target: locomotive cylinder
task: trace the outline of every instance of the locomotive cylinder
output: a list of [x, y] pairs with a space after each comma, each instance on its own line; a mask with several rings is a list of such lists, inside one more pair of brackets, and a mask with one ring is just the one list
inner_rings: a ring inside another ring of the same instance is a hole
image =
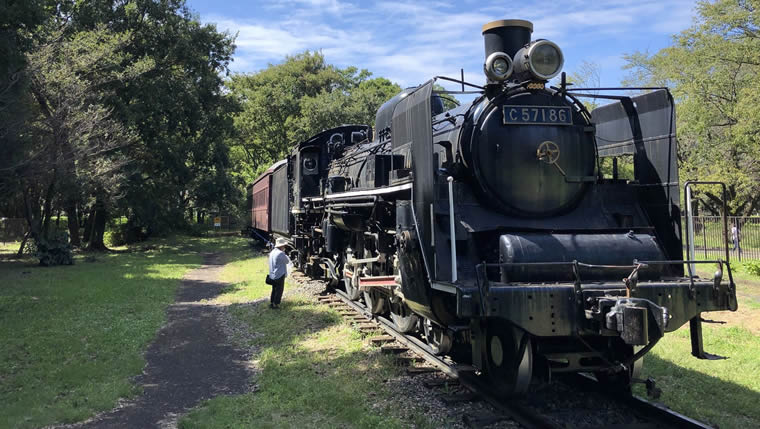
[[482, 33], [484, 38], [485, 50], [485, 59], [495, 52], [503, 52], [509, 55], [513, 59], [518, 50], [522, 48], [531, 41], [531, 36], [533, 29], [533, 24], [527, 20], [501, 20], [489, 22], [482, 27]]
[[[653, 236], [648, 234], [561, 234], [539, 233], [506, 234], [501, 236], [499, 242], [500, 262], [508, 264], [533, 263], [543, 263], [535, 265], [505, 265], [501, 267], [501, 282], [518, 282], [575, 281], [575, 275], [571, 264], [548, 264], [554, 262], [570, 263], [575, 260], [580, 263], [605, 267], [589, 267], [579, 266], [579, 275], [582, 280], [619, 280], [631, 274], [634, 259], [642, 261], [653, 261], [666, 259]], [[662, 275], [662, 265], [651, 265], [640, 270], [640, 279], [656, 279]]]

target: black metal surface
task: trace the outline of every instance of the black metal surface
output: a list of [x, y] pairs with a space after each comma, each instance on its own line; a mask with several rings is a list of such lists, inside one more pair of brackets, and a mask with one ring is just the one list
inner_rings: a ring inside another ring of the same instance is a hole
[[[382, 142], [390, 138], [395, 107], [411, 93], [417, 89], [415, 88], [407, 88], [383, 104], [378, 110], [375, 119], [375, 127], [377, 135], [375, 136], [375, 140]], [[394, 147], [401, 144], [399, 141]]]
[[[500, 262], [506, 263], [543, 262], [564, 262], [581, 261], [586, 264], [612, 266], [605, 269], [595, 269], [579, 266], [579, 276], [585, 280], [619, 279], [632, 273], [631, 265], [635, 259], [652, 260], [663, 260], [664, 256], [659, 248], [653, 235], [632, 233], [620, 234], [563, 234], [541, 233], [514, 233], [502, 235], [500, 239]], [[576, 276], [567, 267], [545, 264], [534, 265], [505, 265], [501, 267], [501, 282], [574, 281]], [[656, 266], [642, 271], [641, 277], [645, 279], [656, 279], [661, 273], [663, 266]]]
[[621, 97], [619, 101], [595, 109], [591, 114], [596, 126], [596, 139], [599, 156], [604, 157], [627, 155], [633, 155], [635, 179], [638, 183], [638, 198], [656, 229], [658, 236], [669, 258], [675, 260], [682, 259], [682, 249], [680, 215], [680, 202], [678, 184], [677, 150], [674, 103], [668, 90], [658, 90], [635, 97]]
[[[500, 211], [526, 217], [555, 215], [570, 208], [578, 202], [587, 188], [586, 180], [595, 181], [595, 149], [592, 130], [586, 120], [575, 111], [560, 125], [541, 124], [541, 114], [550, 111], [556, 114], [561, 109], [568, 114], [570, 104], [563, 98], [546, 91], [532, 92], [518, 92], [511, 95], [502, 94], [491, 101], [483, 100], [482, 112], [477, 119], [465, 156], [481, 188], [480, 192], [486, 205], [496, 206]], [[504, 106], [524, 106], [514, 112], [518, 117], [527, 116], [524, 124], [505, 124]], [[544, 155], [550, 151], [552, 156]]]
[[485, 51], [485, 58], [495, 52], [503, 52], [507, 54], [513, 59], [518, 50], [531, 41], [532, 25], [529, 27], [525, 24], [521, 25], [505, 25], [491, 28], [483, 32]]
[[433, 274], [430, 269], [432, 257], [431, 241], [432, 227], [428, 214], [430, 205], [434, 199], [434, 187], [435, 179], [433, 161], [432, 124], [431, 98], [433, 81], [428, 81], [400, 101], [394, 110], [392, 124], [393, 148], [409, 144], [412, 157], [412, 170], [414, 177], [414, 183], [412, 191], [413, 211], [420, 248], [423, 258], [424, 265], [429, 279], [433, 279]]

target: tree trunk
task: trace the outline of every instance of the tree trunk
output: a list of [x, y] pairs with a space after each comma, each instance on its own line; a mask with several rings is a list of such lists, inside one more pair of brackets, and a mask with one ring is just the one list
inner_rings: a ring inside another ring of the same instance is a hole
[[69, 202], [65, 210], [67, 214], [68, 218], [68, 227], [71, 245], [77, 247], [81, 246], [81, 243], [79, 233], [79, 221], [76, 203], [74, 202]]
[[88, 250], [100, 251], [104, 251], [108, 250], [104, 243], [104, 234], [107, 221], [107, 211], [103, 202], [99, 199], [97, 199], [93, 215], [94, 219], [92, 223], [92, 228], [88, 246]]
[[24, 236], [16, 256], [18, 258], [22, 258], [23, 256], [24, 249], [28, 240], [30, 234], [27, 232]]
[[50, 220], [52, 216], [52, 202], [54, 195], [55, 185], [57, 178], [57, 174], [55, 168], [54, 170], [53, 179], [49, 185], [45, 196], [43, 216], [42, 232], [42, 236], [45, 240], [49, 238], [49, 232]]
[[89, 247], [89, 243], [91, 239], [93, 227], [94, 215], [94, 209], [90, 209], [89, 213], [85, 217], [84, 226], [83, 243], [86, 244], [86, 247]]

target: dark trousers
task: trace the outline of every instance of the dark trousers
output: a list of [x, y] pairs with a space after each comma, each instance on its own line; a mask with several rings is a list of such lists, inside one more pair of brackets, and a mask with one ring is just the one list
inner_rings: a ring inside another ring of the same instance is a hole
[[272, 290], [271, 294], [270, 299], [271, 304], [278, 305], [280, 304], [282, 296], [284, 290], [284, 286], [286, 277], [286, 275], [284, 275], [276, 280], [272, 280]]

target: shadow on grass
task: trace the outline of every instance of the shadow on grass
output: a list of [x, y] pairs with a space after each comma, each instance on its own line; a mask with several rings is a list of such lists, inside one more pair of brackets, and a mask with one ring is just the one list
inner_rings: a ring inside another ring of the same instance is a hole
[[[199, 309], [193, 304], [172, 308], [167, 314], [167, 306], [178, 298], [182, 301], [191, 302], [217, 296], [224, 286], [200, 280], [187, 285], [196, 292], [187, 292], [188, 288], [176, 290], [183, 275], [201, 262], [201, 255], [232, 248], [239, 253], [234, 258], [244, 259], [249, 257], [245, 240], [226, 240], [220, 244], [214, 240], [189, 240], [178, 245], [158, 243], [155, 249], [137, 252], [95, 254], [95, 262], [87, 262], [79, 255], [74, 266], [38, 267], [35, 260], [4, 261], [0, 263], [0, 345], [0, 423], [0, 427], [37, 427], [59, 422], [81, 421], [97, 412], [111, 409], [119, 397], [135, 397], [143, 388], [130, 382], [130, 378], [141, 373], [146, 362], [143, 354], [168, 316], [176, 312], [179, 321]], [[190, 361], [173, 363], [165, 368], [192, 374]], [[192, 346], [189, 342], [171, 346], [172, 353]], [[223, 338], [222, 332], [212, 332], [208, 338]], [[201, 317], [211, 317], [210, 310], [200, 309]], [[239, 373], [232, 378], [247, 380], [249, 375]], [[194, 403], [209, 396], [198, 395]], [[178, 390], [193, 390], [183, 384]], [[210, 367], [220, 362], [205, 362]]]
[[[649, 353], [644, 360], [644, 371], [646, 376], [654, 377], [658, 388], [662, 389], [662, 395], [658, 401], [683, 414], [722, 429], [737, 428], [760, 427], [760, 410], [757, 405], [760, 401], [759, 385], [753, 383], [753, 389], [709, 374], [684, 367], [655, 355]], [[646, 398], [643, 387], [637, 386], [635, 392]], [[746, 376], [757, 379], [757, 372]]]
[[240, 394], [249, 390], [251, 373], [245, 352], [227, 343], [226, 336], [219, 322], [221, 307], [201, 302], [215, 297], [224, 289], [224, 284], [214, 280], [220, 265], [207, 260], [205, 266], [191, 272], [188, 279], [183, 280], [176, 296], [176, 303], [168, 307], [167, 321], [149, 347], [146, 353], [147, 364], [141, 375], [134, 381], [144, 389], [140, 396], [111, 412], [100, 416], [94, 421], [78, 427], [158, 427], [202, 401], [220, 395]]
[[247, 332], [254, 337], [236, 339], [256, 349], [259, 372], [256, 377], [257, 388], [255, 393], [211, 400], [181, 420], [180, 427], [187, 429], [213, 426], [233, 428], [258, 427], [266, 428], [295, 427], [402, 427], [401, 423], [390, 413], [391, 401], [380, 393], [383, 383], [397, 371], [390, 357], [373, 352], [368, 354], [358, 333], [342, 322], [337, 313], [299, 298], [291, 298], [283, 301], [282, 310], [271, 310], [264, 303], [256, 305], [234, 305], [230, 307], [234, 316], [248, 327]]

